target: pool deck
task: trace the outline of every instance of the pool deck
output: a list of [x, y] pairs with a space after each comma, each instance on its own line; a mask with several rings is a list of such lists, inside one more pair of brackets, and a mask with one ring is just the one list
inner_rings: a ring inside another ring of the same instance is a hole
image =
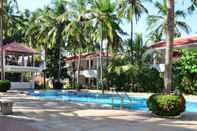
[[181, 119], [173, 119], [155, 118], [149, 113], [138, 111], [117, 110], [113, 110], [108, 107], [104, 107], [95, 105], [88, 104], [78, 104], [70, 103], [59, 101], [55, 101], [41, 100], [36, 97], [27, 96], [24, 94], [18, 94], [10, 93], [6, 94], [0, 94], [1, 99], [8, 99], [14, 101], [14, 114], [9, 116], [0, 115], [0, 130], [5, 131], [196, 131], [197, 127], [197, 113], [184, 113]]

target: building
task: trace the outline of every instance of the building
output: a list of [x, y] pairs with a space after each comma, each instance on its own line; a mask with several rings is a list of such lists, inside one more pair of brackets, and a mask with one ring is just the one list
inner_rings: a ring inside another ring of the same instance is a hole
[[107, 59], [108, 57], [107, 53], [102, 53], [101, 57], [100, 58], [100, 53], [92, 52], [94, 53], [90, 53], [82, 54], [79, 58], [79, 55], [70, 56], [65, 58], [66, 66], [68, 74], [72, 77], [73, 81], [77, 82], [76, 81], [77, 72], [79, 60], [80, 58], [80, 67], [79, 80], [79, 84], [83, 86], [84, 87], [96, 87], [100, 76], [100, 59], [102, 62], [102, 66], [103, 68], [106, 67], [107, 63]]
[[[165, 69], [165, 55], [166, 41], [160, 41], [160, 42], [152, 44], [149, 48], [148, 52], [153, 54], [153, 57], [154, 61], [152, 62], [153, 64], [152, 66], [156, 68], [160, 71], [163, 72]], [[175, 50], [180, 49], [187, 49], [196, 48], [197, 46], [197, 35], [193, 35], [195, 36], [189, 36], [181, 38], [174, 39], [173, 50], [174, 48], [173, 53], [173, 61], [175, 61], [179, 58], [181, 54], [178, 54], [180, 53]], [[157, 59], [156, 55], [157, 53], [161, 55], [160, 59]]]
[[13, 42], [14, 43], [7, 44], [3, 46], [3, 55], [4, 61], [3, 61], [5, 73], [5, 79], [11, 81], [11, 89], [29, 89], [34, 88], [34, 78], [36, 73], [41, 72], [42, 72], [43, 67], [43, 63], [42, 62], [37, 60], [36, 58], [41, 55], [34, 49], [28, 47], [21, 43]]

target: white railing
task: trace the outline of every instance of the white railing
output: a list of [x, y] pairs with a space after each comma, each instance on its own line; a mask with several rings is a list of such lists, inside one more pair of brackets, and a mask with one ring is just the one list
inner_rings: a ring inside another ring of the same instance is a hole
[[34, 82], [11, 82], [11, 90], [25, 89], [26, 90], [30, 89], [34, 89]]
[[8, 72], [41, 72], [43, 68], [41, 67], [33, 67], [21, 66], [7, 65], [5, 67], [5, 71]]

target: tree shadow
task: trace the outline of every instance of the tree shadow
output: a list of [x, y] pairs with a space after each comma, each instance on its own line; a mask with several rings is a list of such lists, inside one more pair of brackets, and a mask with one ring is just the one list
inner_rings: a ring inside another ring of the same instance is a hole
[[[178, 119], [173, 119], [157, 118], [153, 117], [150, 113], [134, 111], [118, 110], [112, 110], [105, 107], [87, 104], [76, 104], [67, 102], [59, 101], [50, 101], [42, 100], [24, 99], [19, 98], [13, 100], [15, 101], [14, 108], [15, 113], [11, 116], [5, 117], [0, 117], [0, 124], [4, 119], [8, 119], [13, 123], [9, 123], [3, 127], [6, 128], [7, 126], [16, 124], [19, 125], [22, 123], [27, 124], [28, 126], [37, 128], [37, 130], [42, 131], [87, 131], [196, 131], [197, 127], [197, 113], [184, 113], [182, 118]], [[12, 130], [15, 131], [24, 131], [22, 130]], [[1, 131], [7, 131], [6, 129]]]

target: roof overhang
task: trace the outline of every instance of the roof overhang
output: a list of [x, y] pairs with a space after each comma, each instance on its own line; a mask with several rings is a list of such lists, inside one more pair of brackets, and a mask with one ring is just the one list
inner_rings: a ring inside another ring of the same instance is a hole
[[30, 55], [39, 54], [35, 49], [25, 46], [26, 45], [22, 43], [12, 42], [14, 43], [10, 43], [3, 46], [4, 51], [8, 54], [17, 54]]
[[[197, 46], [197, 36], [189, 36], [187, 37], [174, 39], [173, 49], [174, 48], [178, 49], [191, 48], [196, 48]], [[150, 46], [149, 49], [152, 50], [165, 50], [166, 46], [166, 41], [163, 41], [156, 43]]]

